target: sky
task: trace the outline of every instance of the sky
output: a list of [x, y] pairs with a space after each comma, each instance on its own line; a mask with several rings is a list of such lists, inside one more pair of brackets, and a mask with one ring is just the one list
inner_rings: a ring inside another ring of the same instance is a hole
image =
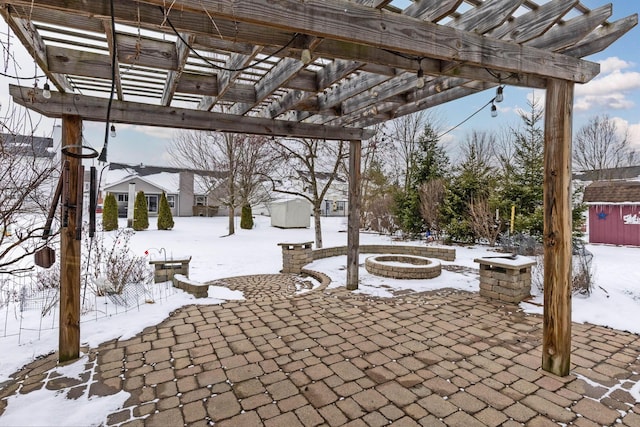
[[[226, 217], [176, 217], [174, 230], [159, 231], [152, 221], [148, 230], [135, 233], [130, 242], [130, 248], [137, 256], [162, 257], [162, 248], [168, 256], [191, 255], [189, 280], [200, 282], [247, 274], [277, 274], [282, 265], [282, 251], [276, 243], [313, 241], [314, 227], [303, 229], [283, 229], [270, 226], [270, 217], [256, 216], [256, 227], [250, 230], [237, 229], [236, 234], [227, 237]], [[586, 245], [594, 255], [593, 260], [595, 287], [589, 297], [575, 295], [572, 299], [572, 318], [574, 322], [586, 322], [640, 334], [640, 324], [637, 320], [640, 309], [640, 269], [634, 268], [640, 254], [640, 248], [605, 245]], [[81, 320], [81, 344], [94, 348], [103, 342], [117, 338], [125, 340], [134, 336], [145, 328], [159, 323], [180, 306], [191, 304], [219, 304], [227, 300], [243, 300], [243, 293], [220, 286], [210, 286], [208, 297], [196, 300], [192, 296], [174, 288], [167, 283], [147, 287], [156, 291], [164, 289], [166, 298], [161, 298], [158, 293], [141, 295], [140, 305], [123, 313], [107, 297], [96, 297], [93, 310], [85, 310]], [[18, 393], [7, 400], [8, 405], [0, 420], [0, 426], [39, 425], [44, 415], [49, 426], [86, 425], [104, 425], [107, 414], [116, 412], [130, 396], [123, 391], [108, 397], [88, 397], [86, 388], [78, 399], [67, 399], [65, 393], [45, 388], [26, 394]], [[13, 314], [15, 307], [5, 306], [0, 319], [0, 383], [37, 356], [54, 351], [58, 345], [57, 329], [37, 326], [56, 324], [57, 312], [41, 318], [37, 309], [23, 311], [22, 316], [22, 334], [17, 336], [18, 320]], [[363, 266], [359, 270], [360, 283], [358, 293], [384, 298], [393, 297], [392, 290], [404, 293], [410, 290], [418, 292], [449, 288], [472, 292], [479, 292], [479, 277], [477, 271], [461, 269], [457, 272], [444, 270], [438, 278], [416, 281], [381, 278], [367, 273]], [[307, 268], [327, 274], [332, 280], [330, 288], [346, 286], [346, 255], [313, 261]], [[323, 238], [326, 247], [346, 245], [346, 218], [322, 218]], [[477, 268], [476, 258], [496, 255], [490, 247], [478, 246], [457, 246], [455, 262], [441, 261], [442, 265], [454, 265]], [[52, 376], [57, 374], [77, 379], [90, 363], [84, 353], [78, 362], [52, 369]], [[399, 242], [387, 236], [370, 233], [361, 233], [360, 244], [411, 244], [424, 245], [424, 242]], [[542, 292], [534, 285], [532, 289], [533, 299], [520, 304], [520, 308], [527, 313], [542, 314]], [[640, 403], [640, 381], [628, 391]], [[624, 383], [593, 384], [613, 390]], [[534, 281], [542, 275], [534, 265]], [[39, 417], [33, 417], [33, 405], [37, 405]], [[368, 254], [361, 254], [359, 262], [362, 266]], [[105, 233], [106, 239], [113, 238], [116, 232]], [[122, 219], [120, 224], [123, 228], [127, 220]]]
[[[619, 131], [628, 131], [630, 145], [640, 151], [640, 50], [638, 46], [640, 39], [640, 28], [636, 26], [606, 50], [585, 59], [601, 64], [601, 73], [588, 84], [576, 85], [574, 108], [574, 134], [592, 118], [598, 115], [607, 115], [615, 121]], [[166, 150], [177, 131], [170, 129], [117, 124], [117, 137], [109, 140], [108, 161], [134, 164], [141, 163], [152, 165], [170, 165], [171, 159]], [[544, 91], [507, 86], [504, 91], [505, 101], [497, 105], [499, 114], [497, 118], [491, 118], [488, 107], [444, 137], [442, 141], [450, 155], [455, 157], [458, 149], [472, 131], [500, 132], [506, 128], [520, 126], [519, 112], [528, 110], [527, 102], [534, 96], [544, 102]], [[455, 126], [467, 118], [495, 96], [495, 90], [491, 89], [435, 108], [434, 112], [441, 120], [442, 128], [446, 130]], [[2, 44], [3, 74], [34, 75], [33, 61], [15, 37], [7, 36], [8, 28], [4, 20], [0, 20], [0, 37]], [[90, 145], [100, 152], [104, 139], [105, 126], [101, 123], [84, 122], [85, 145]], [[640, 2], [633, 0], [613, 0], [613, 15], [610, 22], [640, 12]], [[9, 113], [8, 84], [19, 84], [16, 80], [0, 76], [0, 117], [6, 117]], [[37, 113], [31, 112], [31, 121], [37, 124], [36, 135], [50, 137], [55, 120], [40, 117]], [[7, 68], [7, 53], [5, 49], [7, 39], [12, 41], [11, 53], [16, 58], [20, 68], [16, 70], [11, 63]], [[581, 0], [588, 8], [594, 9], [608, 3], [604, 0]], [[20, 80], [21, 85], [32, 85], [34, 80]], [[45, 81], [39, 81], [40, 87]]]

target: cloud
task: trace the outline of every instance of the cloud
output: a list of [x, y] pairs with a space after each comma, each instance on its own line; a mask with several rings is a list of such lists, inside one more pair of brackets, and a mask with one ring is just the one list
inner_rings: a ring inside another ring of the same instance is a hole
[[612, 57], [604, 59], [600, 62], [601, 68], [601, 74], [607, 74], [624, 69], [632, 67], [634, 64], [630, 62], [621, 59], [617, 57]]
[[595, 109], [602, 111], [608, 109], [616, 110], [631, 109], [637, 105], [631, 98], [633, 92], [640, 90], [640, 72], [632, 71], [625, 71], [635, 66], [635, 64], [616, 57], [610, 57], [601, 61], [601, 76], [584, 85], [577, 85], [575, 92], [576, 97], [575, 106], [575, 111], [585, 111]]

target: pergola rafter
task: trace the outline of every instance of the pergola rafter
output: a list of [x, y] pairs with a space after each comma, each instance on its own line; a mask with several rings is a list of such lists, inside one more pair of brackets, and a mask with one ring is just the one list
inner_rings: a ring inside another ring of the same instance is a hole
[[[347, 270], [347, 288], [358, 287], [358, 232], [360, 141], [372, 135], [366, 127], [458, 99], [502, 84], [547, 89], [545, 128], [545, 303], [542, 368], [560, 375], [568, 375], [570, 364], [571, 213], [569, 187], [571, 174], [570, 153], [574, 85], [588, 82], [599, 73], [599, 65], [581, 58], [603, 50], [639, 23], [637, 14], [610, 23], [611, 4], [590, 10], [578, 0], [242, 0], [0, 0], [0, 13], [59, 92], [46, 100], [38, 88], [10, 87], [15, 102], [51, 117], [63, 117], [63, 145], [78, 147], [82, 120], [97, 120], [169, 127], [251, 133], [266, 135], [350, 140], [350, 185]], [[60, 360], [77, 357], [79, 349], [79, 319], [74, 300], [79, 279], [79, 245], [63, 239], [62, 259], [65, 317], [61, 314]], [[109, 101], [112, 83], [117, 99]]]

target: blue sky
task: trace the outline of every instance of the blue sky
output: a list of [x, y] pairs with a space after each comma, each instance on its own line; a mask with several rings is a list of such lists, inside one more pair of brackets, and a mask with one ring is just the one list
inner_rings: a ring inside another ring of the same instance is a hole
[[[574, 133], [590, 119], [596, 115], [606, 114], [615, 120], [619, 129], [628, 130], [631, 144], [640, 152], [640, 47], [640, 28], [637, 26], [606, 50], [585, 59], [601, 64], [601, 74], [586, 85], [576, 85], [574, 108]], [[168, 164], [169, 159], [165, 150], [174, 134], [174, 130], [124, 125], [117, 125], [118, 136], [109, 141], [109, 161], [157, 165]], [[445, 143], [452, 155], [472, 130], [497, 132], [506, 127], [514, 127], [520, 124], [518, 113], [521, 109], [527, 110], [527, 100], [534, 95], [543, 99], [545, 91], [506, 86], [505, 99], [499, 106], [498, 118], [491, 118], [489, 107], [446, 136]], [[436, 114], [442, 119], [442, 128], [447, 129], [461, 122], [493, 97], [496, 90], [489, 90], [436, 108]], [[636, 0], [614, 0], [612, 21], [640, 12], [640, 3]], [[85, 143], [100, 149], [104, 138], [104, 124], [85, 122]], [[0, 117], [6, 117], [9, 103], [8, 88], [9, 83], [17, 84], [16, 80], [0, 77]], [[14, 54], [21, 68], [18, 74], [33, 75], [33, 62], [27, 54], [14, 45]], [[53, 120], [46, 119], [39, 122], [36, 134], [49, 135], [54, 124]], [[591, 10], [606, 4], [606, 0], [581, 0]], [[6, 40], [7, 25], [0, 19], [0, 31], [2, 39]], [[21, 81], [24, 86], [34, 81]], [[37, 114], [32, 113], [34, 121], [38, 120]], [[9, 68], [7, 72], [12, 75], [15, 70]], [[3, 50], [2, 59], [6, 56]]]

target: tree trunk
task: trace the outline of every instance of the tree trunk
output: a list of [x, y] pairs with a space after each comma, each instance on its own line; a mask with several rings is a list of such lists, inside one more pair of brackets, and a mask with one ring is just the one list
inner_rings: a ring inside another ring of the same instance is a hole
[[313, 209], [314, 221], [315, 233], [315, 237], [316, 249], [319, 249], [323, 247], [322, 239], [321, 220], [321, 215], [320, 204], [316, 204]]

